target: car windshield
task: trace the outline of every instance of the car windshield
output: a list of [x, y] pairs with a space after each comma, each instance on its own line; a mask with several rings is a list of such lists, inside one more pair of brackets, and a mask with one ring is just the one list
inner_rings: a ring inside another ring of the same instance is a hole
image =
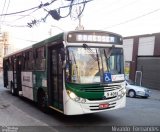
[[113, 75], [119, 74], [123, 74], [124, 73], [123, 66], [123, 50], [119, 48], [114, 48], [114, 49], [110, 47], [108, 48], [90, 48], [86, 46], [84, 47], [69, 47], [68, 50], [68, 60], [66, 66], [66, 80], [73, 83], [99, 83], [103, 81], [103, 73], [105, 72], [109, 72]]

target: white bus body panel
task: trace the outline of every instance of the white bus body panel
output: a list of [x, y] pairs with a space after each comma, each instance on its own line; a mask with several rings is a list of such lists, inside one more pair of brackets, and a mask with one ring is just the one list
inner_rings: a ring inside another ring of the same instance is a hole
[[33, 81], [32, 76], [32, 72], [22, 72], [21, 75], [22, 89], [22, 96], [23, 96], [29, 99], [33, 100], [33, 83], [32, 79]]

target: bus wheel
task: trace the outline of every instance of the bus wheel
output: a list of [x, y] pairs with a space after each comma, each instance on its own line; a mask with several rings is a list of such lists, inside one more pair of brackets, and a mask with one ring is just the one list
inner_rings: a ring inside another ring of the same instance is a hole
[[46, 108], [47, 110], [46, 103], [45, 95], [44, 91], [40, 90], [39, 92], [38, 90], [37, 99], [37, 103], [40, 110], [46, 113]]
[[15, 95], [15, 91], [13, 85], [12, 81], [11, 83], [10, 81], [10, 87], [12, 96], [13, 95]]

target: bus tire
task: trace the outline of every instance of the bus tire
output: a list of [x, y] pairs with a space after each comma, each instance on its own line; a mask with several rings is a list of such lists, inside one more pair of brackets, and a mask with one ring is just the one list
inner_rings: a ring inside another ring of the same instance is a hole
[[44, 112], [47, 113], [46, 101], [45, 92], [43, 90], [39, 90], [37, 94], [37, 104], [39, 109]]
[[16, 95], [15, 92], [15, 90], [13, 86], [13, 82], [11, 80], [10, 85], [11, 93], [14, 97]]

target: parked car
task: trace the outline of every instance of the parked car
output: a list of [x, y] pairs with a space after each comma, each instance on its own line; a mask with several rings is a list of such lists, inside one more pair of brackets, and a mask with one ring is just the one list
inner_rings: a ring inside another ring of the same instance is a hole
[[151, 93], [149, 89], [141, 86], [137, 86], [132, 82], [128, 80], [126, 82], [126, 95], [133, 98], [134, 97], [140, 97], [147, 98], [150, 96], [150, 92]]

